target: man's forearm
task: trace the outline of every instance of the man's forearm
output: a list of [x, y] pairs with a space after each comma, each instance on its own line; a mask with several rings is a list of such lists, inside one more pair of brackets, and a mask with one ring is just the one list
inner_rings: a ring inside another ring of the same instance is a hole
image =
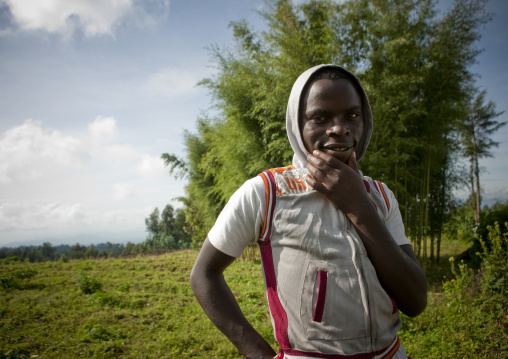
[[424, 272], [420, 267], [410, 249], [411, 253], [406, 253], [400, 246], [396, 244], [388, 230], [377, 214], [373, 209], [365, 209], [359, 217], [350, 214], [348, 215], [355, 227], [367, 251], [369, 257], [376, 270], [379, 279], [383, 286], [387, 291], [395, 300], [403, 313], [409, 316], [415, 316], [421, 313], [425, 309], [427, 301], [427, 281]]
[[[209, 263], [211, 257], [223, 255], [213, 248], [210, 243], [206, 241], [191, 274], [191, 286], [195, 295], [206, 314], [217, 328], [231, 341], [246, 358], [274, 358], [275, 352], [271, 347], [252, 326], [247, 320], [243, 314], [234, 296], [224, 280], [222, 273], [222, 268], [215, 267]], [[231, 260], [226, 257], [226, 261]]]

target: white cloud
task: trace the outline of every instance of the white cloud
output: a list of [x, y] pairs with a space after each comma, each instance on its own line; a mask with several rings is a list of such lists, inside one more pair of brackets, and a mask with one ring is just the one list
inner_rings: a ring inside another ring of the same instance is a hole
[[99, 157], [103, 160], [111, 164], [117, 165], [117, 166], [124, 162], [139, 158], [141, 155], [138, 150], [134, 148], [130, 145], [125, 145], [114, 144], [106, 146], [97, 146], [92, 152], [95, 157]]
[[94, 122], [88, 125], [88, 129], [92, 137], [96, 140], [100, 141], [114, 137], [117, 134], [116, 129], [116, 122], [114, 118], [110, 117], [106, 117], [98, 116], [94, 121]]
[[77, 229], [90, 231], [108, 229], [112, 229], [120, 227], [124, 229], [143, 227], [143, 220], [150, 212], [154, 208], [148, 207], [138, 208], [126, 210], [114, 210], [104, 211], [87, 208], [80, 203], [70, 204], [54, 203], [4, 203], [0, 204], [0, 231], [11, 231], [22, 230], [22, 231], [50, 229]]
[[89, 158], [89, 156], [82, 142], [79, 138], [69, 135], [65, 135], [60, 132], [55, 130], [51, 131], [42, 129], [40, 122], [35, 122], [31, 120], [26, 120], [22, 125], [9, 129], [0, 135], [0, 183], [6, 183], [19, 180], [35, 179], [63, 168], [69, 169], [82, 168]]
[[[120, 137], [117, 132], [116, 122], [113, 117], [98, 117], [88, 125], [88, 131], [75, 135], [65, 134], [59, 131], [46, 129], [42, 127], [40, 122], [30, 120], [26, 120], [22, 125], [11, 128], [0, 134], [0, 184], [38, 180], [52, 180], [61, 173], [77, 170], [91, 172], [100, 163], [110, 168], [124, 165], [124, 170], [134, 176], [151, 177], [166, 174], [163, 162], [159, 157], [150, 155], [143, 150], [136, 148], [129, 144], [116, 143]], [[136, 168], [132, 163], [136, 161], [140, 161]]]
[[117, 183], [113, 185], [113, 195], [114, 199], [119, 200], [123, 200], [133, 196], [134, 195], [134, 191], [133, 186], [127, 183]]
[[143, 177], [155, 177], [160, 176], [167, 175], [167, 171], [164, 164], [163, 160], [159, 157], [147, 155], [144, 155], [141, 160], [141, 161], [136, 168], [137, 173]]
[[[121, 141], [122, 134], [113, 117], [98, 117], [73, 134], [46, 128], [40, 123], [30, 120], [0, 133], [0, 235], [0, 239], [31, 238], [61, 234], [71, 235], [96, 231], [142, 230], [144, 219], [156, 205], [160, 207], [181, 193], [184, 184], [171, 182], [163, 163], [159, 156]], [[151, 208], [145, 208], [149, 203]]]
[[86, 214], [79, 203], [71, 205], [62, 205], [58, 203], [37, 204], [35, 203], [2, 203], [0, 206], [0, 230], [25, 229], [31, 229], [46, 228], [50, 222], [51, 227], [58, 227], [75, 225], [86, 219]]
[[194, 72], [187, 71], [187, 70], [171, 67], [169, 68], [164, 68], [149, 76], [148, 82], [145, 87], [149, 90], [160, 92], [170, 95], [177, 95], [190, 92], [196, 89], [196, 85], [202, 78], [201, 74]]
[[[102, 35], [112, 35], [118, 26], [127, 20], [132, 20], [138, 25], [151, 25], [157, 22], [157, 18], [166, 17], [169, 9], [169, 0], [158, 2], [142, 0], [2, 0], [7, 4], [14, 19], [23, 30], [44, 30], [51, 33], [61, 33], [68, 37], [73, 35], [75, 28], [80, 28], [87, 37]], [[154, 8], [151, 12], [148, 8]]]

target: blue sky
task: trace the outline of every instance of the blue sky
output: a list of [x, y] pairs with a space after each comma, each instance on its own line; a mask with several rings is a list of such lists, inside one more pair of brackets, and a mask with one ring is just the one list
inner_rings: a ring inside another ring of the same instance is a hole
[[[178, 208], [180, 204], [175, 198], [182, 195], [184, 183], [169, 176], [160, 159], [160, 154], [166, 152], [184, 155], [183, 134], [185, 130], [194, 131], [196, 118], [210, 109], [211, 99], [205, 90], [194, 85], [201, 79], [211, 75], [214, 71], [207, 46], [231, 46], [232, 37], [228, 22], [246, 18], [255, 29], [261, 29], [263, 23], [255, 11], [263, 8], [263, 1], [233, 0], [143, 0], [90, 1], [78, 0], [0, 0], [0, 245], [50, 239], [53, 244], [85, 242], [84, 238], [117, 241], [141, 241], [146, 237], [144, 220], [155, 207], [162, 208], [169, 203]], [[504, 0], [492, 0], [487, 8], [497, 14], [483, 31], [484, 35], [479, 46], [484, 49], [472, 71], [480, 75], [478, 84], [487, 90], [487, 98], [497, 103], [497, 111], [508, 111], [508, 72], [506, 68], [508, 7]], [[481, 161], [487, 171], [482, 178], [486, 198], [507, 198], [508, 150], [508, 130], [505, 126], [494, 138], [502, 144], [493, 151], [495, 158]], [[508, 121], [506, 112], [499, 120]]]

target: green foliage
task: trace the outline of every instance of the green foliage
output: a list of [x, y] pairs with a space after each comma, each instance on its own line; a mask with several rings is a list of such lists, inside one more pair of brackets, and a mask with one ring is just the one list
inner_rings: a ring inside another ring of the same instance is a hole
[[[197, 134], [186, 133], [185, 138], [188, 158], [185, 162], [189, 180], [186, 190], [188, 197], [184, 200], [186, 217], [191, 229], [193, 242], [198, 246], [203, 241], [225, 203], [244, 181], [265, 169], [290, 164], [292, 152], [286, 137], [285, 126], [285, 110], [292, 85], [299, 74], [312, 65], [335, 60], [332, 55], [341, 49], [334, 30], [337, 6], [333, 2], [323, 1], [313, 1], [294, 8], [290, 1], [269, 1], [269, 10], [261, 14], [266, 21], [269, 31], [260, 34], [253, 32], [244, 20], [230, 23], [236, 46], [232, 49], [211, 48], [211, 54], [219, 70], [216, 76], [202, 80], [200, 84], [209, 90], [220, 113], [214, 118], [203, 117], [198, 120]], [[168, 165], [172, 166], [176, 161], [168, 157]]]
[[498, 146], [498, 142], [494, 141], [491, 136], [507, 123], [505, 122], [499, 122], [494, 119], [499, 116], [504, 112], [495, 112], [495, 105], [491, 100], [488, 104], [484, 104], [486, 92], [485, 90], [475, 95], [468, 107], [468, 114], [465, 118], [459, 125], [459, 131], [463, 154], [470, 164], [469, 178], [470, 176], [470, 190], [473, 207], [475, 208], [475, 221], [478, 226], [480, 223], [481, 201], [480, 190], [480, 174], [479, 159], [486, 157], [492, 157], [491, 148]]
[[164, 161], [165, 166], [169, 167], [169, 173], [174, 175], [176, 179], [183, 178], [187, 176], [188, 169], [187, 165], [184, 160], [181, 159], [171, 154], [165, 153], [161, 155], [161, 157]]
[[[488, 298], [488, 302], [483, 304], [493, 310], [499, 315], [508, 314], [508, 303], [506, 299], [508, 298], [508, 233], [501, 233], [499, 223], [496, 222], [493, 227], [488, 226], [489, 234], [489, 247], [486, 242], [480, 239], [483, 251], [479, 254], [482, 259], [481, 275], [483, 276], [482, 289], [483, 294]], [[505, 222], [505, 228], [508, 228], [508, 222]]]
[[21, 258], [18, 256], [12, 256], [8, 257], [0, 259], [0, 262], [8, 264], [8, 263], [17, 262], [21, 261]]
[[445, 222], [443, 229], [443, 239], [452, 241], [457, 240], [463, 242], [470, 243], [473, 241], [475, 224], [474, 214], [474, 210], [467, 204], [462, 203], [451, 207]]
[[116, 295], [110, 293], [104, 292], [99, 289], [91, 294], [89, 298], [89, 304], [91, 305], [106, 306], [122, 306], [122, 301], [120, 297]]
[[94, 341], [108, 341], [116, 339], [124, 339], [127, 337], [119, 331], [112, 328], [108, 328], [100, 324], [96, 324], [92, 325], [87, 322], [82, 328], [83, 336], [83, 340], [91, 342]]
[[[58, 358], [173, 358], [242, 358], [234, 347], [207, 318], [192, 294], [189, 283], [189, 275], [197, 254], [193, 249], [157, 255], [140, 255], [129, 258], [115, 258], [47, 264], [37, 263], [31, 265], [38, 274], [31, 279], [31, 290], [10, 290], [3, 293], [0, 303], [0, 358], [29, 358], [34, 355]], [[507, 350], [508, 307], [506, 302], [507, 264], [506, 234], [501, 234], [495, 226], [491, 233], [493, 244], [481, 254], [485, 264], [476, 272], [462, 264], [453, 266], [455, 274], [446, 272], [446, 285], [439, 285], [436, 293], [431, 292], [428, 308], [417, 318], [403, 318], [403, 326], [400, 335], [409, 355], [414, 358], [501, 358]], [[225, 278], [246, 316], [260, 334], [276, 349], [263, 284], [259, 260], [247, 261], [239, 260], [226, 270]], [[77, 295], [81, 292], [70, 273], [81, 273], [94, 277], [101, 277], [103, 282], [102, 290], [89, 295]], [[26, 269], [26, 262], [0, 262], [0, 275]], [[427, 273], [432, 288], [443, 279], [432, 271]], [[459, 254], [463, 249], [448, 250], [455, 241], [444, 245], [447, 254]]]
[[454, 215], [449, 218], [445, 233], [447, 238], [456, 238], [463, 241], [467, 241], [470, 247], [466, 251], [462, 253], [459, 259], [466, 261], [471, 268], [478, 269], [483, 261], [481, 254], [486, 246], [489, 250], [492, 246], [491, 239], [491, 228], [495, 228], [496, 223], [504, 223], [508, 222], [508, 200], [504, 203], [497, 203], [490, 208], [486, 207], [482, 210], [481, 215], [482, 220], [479, 226], [475, 227], [474, 209], [467, 203], [455, 208]]
[[131, 284], [128, 282], [126, 281], [120, 285], [117, 289], [118, 290], [124, 292], [129, 292], [129, 291], [131, 288]]
[[77, 243], [71, 247], [69, 251], [69, 257], [72, 259], [82, 259], [86, 258], [85, 255], [86, 250], [87, 250], [86, 246], [83, 246], [78, 243]]
[[344, 30], [351, 48], [361, 43], [361, 53], [352, 65], [361, 69], [359, 73], [371, 101], [374, 119], [374, 132], [367, 154], [361, 165], [363, 171], [373, 177], [384, 181], [396, 194], [405, 223], [406, 231], [413, 242], [415, 251], [422, 258], [427, 254], [426, 247], [430, 246], [430, 255], [432, 262], [437, 257], [434, 248], [438, 248], [446, 212], [451, 203], [453, 187], [459, 185], [461, 173], [457, 168], [458, 149], [457, 127], [465, 118], [473, 76], [469, 69], [479, 52], [475, 47], [482, 25], [489, 21], [490, 15], [485, 12], [485, 0], [455, 1], [451, 9], [441, 16], [436, 15], [436, 1], [396, 1], [374, 0], [345, 2], [345, 10], [348, 15], [345, 20], [349, 27]]
[[145, 252], [156, 251], [182, 249], [189, 248], [191, 243], [190, 236], [187, 232], [186, 227], [186, 220], [184, 211], [179, 209], [175, 211], [171, 205], [166, 205], [161, 215], [158, 208], [155, 208], [153, 212], [145, 219], [146, 229], [149, 235], [145, 242], [136, 247], [134, 245], [127, 247], [125, 252], [134, 253], [141, 251]]
[[508, 294], [508, 262], [507, 233], [501, 233], [499, 225], [489, 228], [490, 249], [481, 240], [483, 251], [479, 255], [483, 261], [480, 269], [476, 272], [463, 262], [456, 265], [452, 257], [451, 262], [454, 278], [444, 283], [442, 293], [434, 297], [428, 308], [419, 318], [405, 318], [405, 324], [401, 332], [401, 338], [411, 356], [422, 358], [501, 358], [508, 349], [508, 303], [506, 299]]
[[449, 12], [439, 15], [434, 0], [396, 1], [378, 0], [337, 2], [326, 0], [316, 0], [297, 5], [288, 0], [268, 0], [266, 11], [260, 13], [266, 24], [265, 32], [257, 33], [243, 20], [230, 22], [236, 46], [230, 49], [211, 47], [211, 56], [218, 70], [215, 76], [202, 80], [200, 84], [208, 89], [214, 101], [217, 116], [198, 118], [197, 134], [185, 133], [187, 158], [183, 160], [168, 154], [162, 155], [171, 171], [181, 171], [188, 179], [186, 197], [182, 199], [193, 242], [197, 245], [201, 243], [228, 199], [243, 182], [265, 169], [289, 165], [292, 155], [285, 131], [285, 111], [290, 91], [295, 80], [304, 70], [321, 63], [338, 63], [356, 72], [370, 97], [374, 118], [374, 131], [369, 150], [360, 165], [363, 172], [387, 183], [397, 196], [408, 233], [418, 254], [425, 256], [429, 245], [432, 262], [438, 255], [440, 239], [446, 215], [452, 203], [452, 189], [460, 185], [463, 173], [458, 167], [459, 150], [458, 131], [468, 114], [467, 107], [473, 90], [474, 76], [470, 69], [480, 51], [476, 47], [481, 27], [492, 18], [485, 10], [486, 0], [455, 1]]
[[[32, 279], [34, 286], [30, 291], [13, 290], [3, 293], [0, 303], [0, 357], [27, 358], [34, 356], [56, 358], [211, 358], [242, 358], [234, 346], [211, 324], [192, 294], [189, 283], [190, 272], [197, 255], [196, 251], [186, 250], [156, 255], [141, 255], [134, 257], [87, 260], [85, 274], [95, 278], [102, 278], [102, 291], [80, 296], [81, 291], [75, 284], [75, 278], [69, 274], [82, 272], [83, 262], [71, 260], [67, 263], [54, 262], [51, 266], [37, 262], [32, 266], [39, 274]], [[226, 280], [232, 284], [235, 295], [241, 298], [241, 307], [254, 325], [270, 343], [275, 346], [263, 288], [263, 281], [259, 263], [238, 261], [226, 271]], [[26, 263], [0, 263], [0, 274], [23, 269]]]
[[482, 220], [480, 225], [477, 230], [477, 233], [484, 241], [489, 242], [489, 234], [490, 232], [489, 227], [494, 227], [496, 222], [499, 223], [504, 223], [508, 222], [508, 200], [503, 203], [498, 202], [490, 208], [483, 208], [481, 216]]
[[20, 289], [23, 287], [22, 283], [27, 281], [32, 278], [38, 273], [30, 267], [25, 267], [25, 268], [8, 273], [4, 273], [0, 274], [0, 283], [3, 289]]
[[77, 284], [82, 293], [87, 294], [92, 294], [102, 290], [102, 283], [100, 280], [89, 275], [83, 270], [81, 270], [79, 275], [77, 279]]

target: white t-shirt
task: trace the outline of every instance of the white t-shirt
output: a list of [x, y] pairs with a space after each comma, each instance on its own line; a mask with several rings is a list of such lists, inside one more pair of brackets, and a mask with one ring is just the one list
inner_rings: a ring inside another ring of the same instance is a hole
[[[208, 238], [214, 247], [226, 254], [235, 257], [240, 257], [244, 249], [251, 243], [257, 242], [264, 221], [266, 208], [265, 204], [266, 200], [264, 183], [261, 177], [256, 176], [243, 184], [232, 196], [220, 214], [216, 222], [208, 234]], [[402, 220], [397, 201], [392, 191], [387, 186], [382, 184], [390, 203], [390, 209], [387, 217], [386, 226], [397, 244], [400, 245], [411, 244], [405, 235], [404, 226]]]

